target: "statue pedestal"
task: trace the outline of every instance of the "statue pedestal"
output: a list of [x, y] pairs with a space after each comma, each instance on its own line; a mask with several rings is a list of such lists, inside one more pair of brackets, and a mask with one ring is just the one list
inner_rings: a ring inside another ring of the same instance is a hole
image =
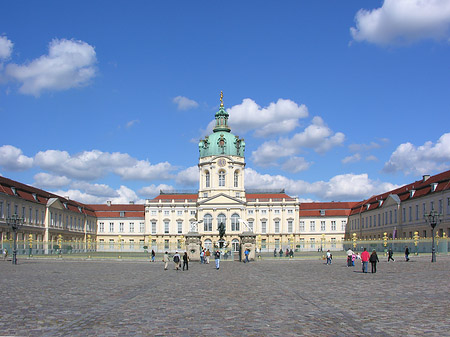
[[193, 232], [188, 232], [185, 237], [186, 241], [185, 242], [186, 250], [188, 254], [190, 261], [200, 261], [201, 243], [201, 236], [199, 233]]
[[244, 261], [245, 259], [245, 249], [249, 249], [250, 253], [249, 254], [249, 260], [254, 262], [256, 255], [255, 251], [256, 247], [256, 236], [257, 235], [252, 232], [244, 232], [241, 234], [239, 234], [240, 240], [240, 261]]

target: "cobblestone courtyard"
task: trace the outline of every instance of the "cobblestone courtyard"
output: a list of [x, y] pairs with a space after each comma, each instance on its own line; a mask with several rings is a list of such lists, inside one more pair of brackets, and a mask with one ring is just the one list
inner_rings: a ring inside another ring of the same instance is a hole
[[1, 281], [0, 336], [253, 336], [450, 336], [450, 299], [449, 294], [450, 256], [439, 256], [437, 263], [431, 265], [429, 256], [412, 257], [412, 261], [406, 263], [397, 255], [396, 263], [387, 263], [383, 257], [376, 274], [362, 274], [359, 262], [354, 268], [346, 268], [344, 259], [335, 259], [330, 267], [319, 260], [266, 260], [247, 264], [222, 261], [220, 270], [216, 270], [213, 263], [205, 266], [192, 261], [189, 271], [163, 270], [163, 263], [115, 261], [20, 260], [17, 266], [0, 260]]

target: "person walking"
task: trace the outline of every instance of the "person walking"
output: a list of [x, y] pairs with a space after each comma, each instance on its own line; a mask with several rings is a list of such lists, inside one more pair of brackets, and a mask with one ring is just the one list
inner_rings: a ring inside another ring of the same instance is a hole
[[349, 248], [347, 252], [347, 267], [351, 267], [352, 265], [352, 258], [354, 253], [353, 252], [350, 248]]
[[363, 252], [361, 254], [362, 267], [362, 271], [363, 273], [367, 273], [369, 257], [370, 257], [368, 253], [366, 248], [364, 248]]
[[279, 257], [282, 257], [283, 255], [283, 251], [280, 247], [279, 253]]
[[389, 248], [388, 253], [388, 263], [391, 259], [394, 263], [395, 261], [393, 257], [393, 253], [392, 248]]
[[327, 265], [331, 265], [332, 255], [330, 251], [331, 250], [327, 250], [326, 257], [326, 263]]
[[186, 266], [186, 272], [188, 269], [188, 264], [189, 258], [187, 252], [185, 252], [183, 256], [183, 265], [182, 269], [184, 272], [185, 268]]
[[249, 261], [249, 251], [250, 253], [249, 249], [246, 249], [244, 253], [245, 257], [244, 263], [248, 263]]
[[207, 249], [207, 251], [205, 253], [206, 260], [206, 264], [209, 264], [210, 262], [210, 256], [211, 254], [209, 249]]
[[369, 259], [370, 263], [371, 263], [371, 267], [372, 273], [376, 273], [376, 266], [379, 261], [378, 257], [376, 253], [376, 250], [373, 250], [371, 255]]
[[152, 248], [151, 255], [151, 262], [155, 262], [155, 259], [156, 255], [154, 250]]
[[410, 259], [409, 258], [410, 251], [409, 253], [409, 249], [406, 245], [405, 250], [405, 259], [407, 263]]
[[164, 270], [167, 270], [168, 268], [169, 259], [169, 255], [167, 251], [166, 251], [163, 257], [164, 266]]
[[215, 253], [215, 259], [216, 269], [218, 270], [220, 267], [220, 252], [218, 249]]
[[277, 250], [275, 247], [274, 252], [274, 257], [277, 257]]
[[180, 256], [177, 251], [173, 257], [173, 261], [175, 265], [175, 270], [179, 270], [180, 264], [181, 258], [180, 260]]
[[205, 263], [205, 250], [203, 249], [200, 254], [200, 263], [203, 264]]
[[2, 254], [3, 252], [3, 260], [6, 261], [8, 256], [8, 250], [5, 248], [4, 247]]
[[289, 253], [289, 257], [292, 258], [294, 257], [294, 253], [292, 249], [290, 249]]

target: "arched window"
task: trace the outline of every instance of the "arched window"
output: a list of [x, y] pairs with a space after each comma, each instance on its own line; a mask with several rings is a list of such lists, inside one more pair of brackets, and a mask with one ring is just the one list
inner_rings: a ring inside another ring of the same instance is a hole
[[226, 216], [222, 213], [218, 215], [217, 220], [217, 225], [218, 227], [220, 223], [223, 223], [225, 226], [226, 229]]
[[233, 239], [232, 242], [232, 248], [234, 252], [238, 252], [239, 250], [239, 240], [237, 239]]
[[206, 171], [205, 176], [205, 185], [206, 187], [210, 187], [210, 175], [209, 171]]
[[212, 216], [210, 214], [206, 214], [203, 219], [204, 225], [204, 231], [212, 231]]
[[225, 185], [225, 171], [221, 170], [220, 172], [219, 170], [219, 185], [220, 187], [224, 187]]
[[212, 241], [209, 239], [205, 239], [204, 242], [204, 247], [205, 249], [209, 249], [211, 252], [212, 248]]
[[234, 231], [238, 231], [240, 230], [239, 221], [239, 215], [235, 213], [231, 217], [231, 230]]
[[237, 169], [234, 173], [234, 187], [238, 187], [239, 181], [239, 172]]

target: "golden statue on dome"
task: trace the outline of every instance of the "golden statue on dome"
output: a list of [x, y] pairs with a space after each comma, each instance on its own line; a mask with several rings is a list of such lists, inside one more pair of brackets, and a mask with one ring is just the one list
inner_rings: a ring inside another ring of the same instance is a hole
[[221, 90], [220, 97], [220, 103], [221, 101], [220, 106], [220, 107], [224, 107], [223, 100], [223, 93]]

